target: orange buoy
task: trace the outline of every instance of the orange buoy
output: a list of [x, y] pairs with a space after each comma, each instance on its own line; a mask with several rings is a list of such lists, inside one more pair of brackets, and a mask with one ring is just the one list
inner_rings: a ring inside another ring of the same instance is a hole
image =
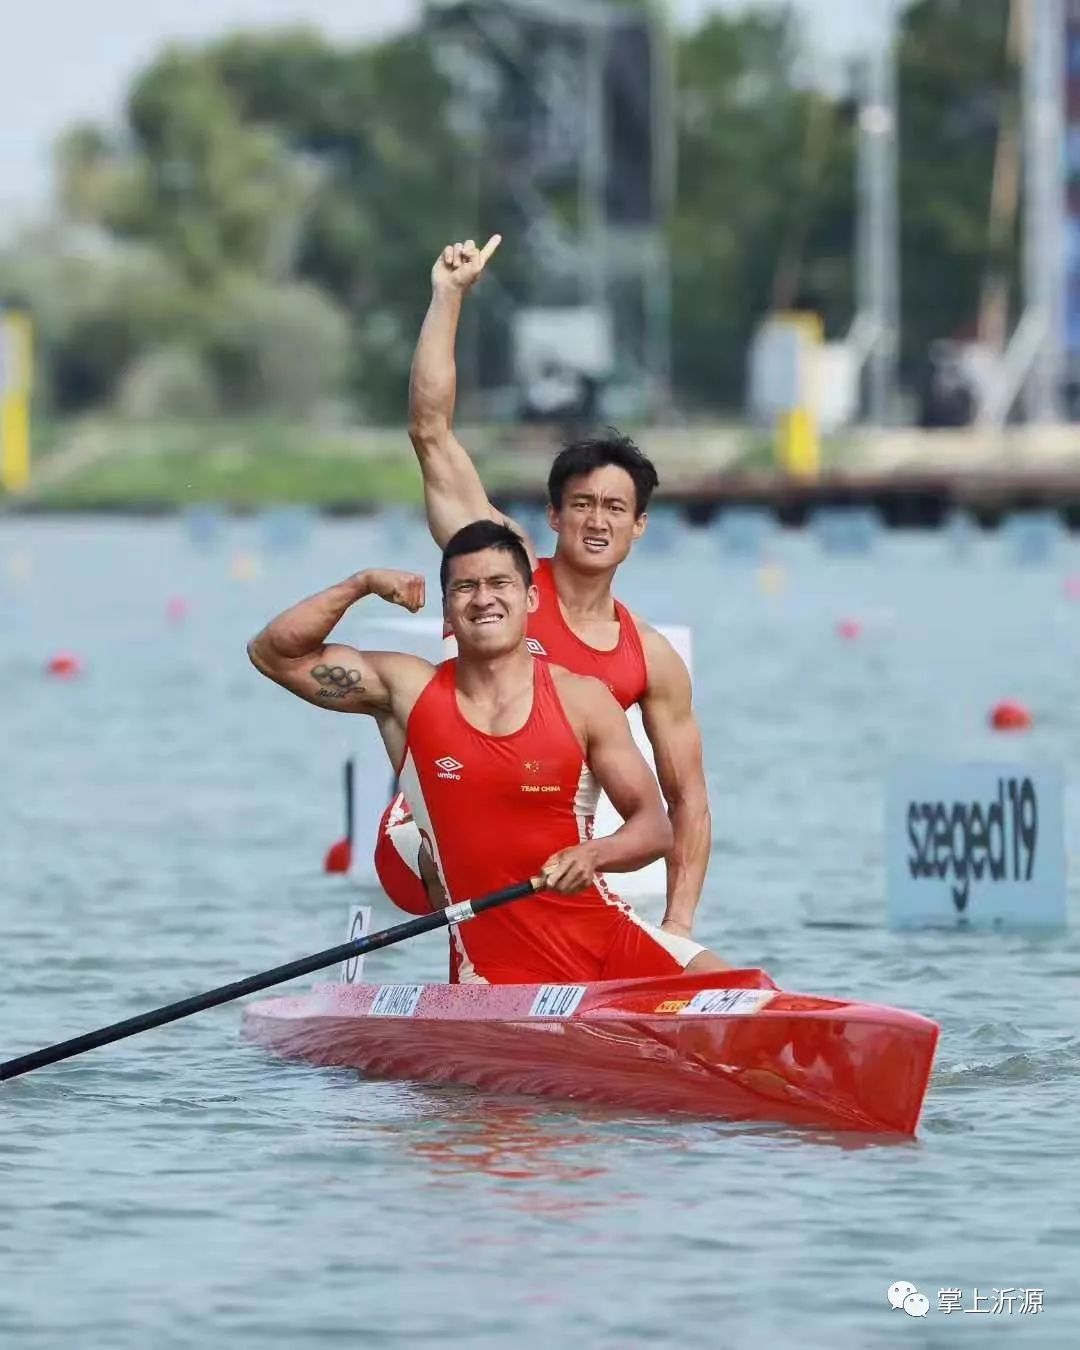
[[861, 636], [863, 629], [862, 621], [852, 618], [846, 618], [839, 621], [836, 626], [836, 631], [838, 636], [846, 640], [853, 640]]
[[1003, 700], [992, 708], [989, 719], [993, 729], [1001, 731], [1027, 730], [1033, 725], [1033, 719], [1030, 710], [1023, 704], [1013, 700]]
[[47, 663], [46, 670], [49, 675], [58, 678], [69, 679], [74, 678], [82, 674], [84, 670], [84, 664], [82, 660], [77, 654], [66, 651], [62, 651], [53, 655]]

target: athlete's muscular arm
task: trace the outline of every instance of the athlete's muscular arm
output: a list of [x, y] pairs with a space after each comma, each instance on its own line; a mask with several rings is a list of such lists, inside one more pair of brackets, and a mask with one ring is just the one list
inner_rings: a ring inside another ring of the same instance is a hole
[[424, 604], [425, 586], [423, 577], [397, 571], [372, 569], [358, 573], [294, 605], [272, 620], [248, 645], [248, 655], [257, 670], [302, 699], [334, 711], [382, 716], [391, 711], [396, 697], [429, 678], [433, 667], [419, 658], [396, 652], [361, 652], [350, 646], [325, 641], [352, 604], [371, 594], [416, 612]]
[[446, 247], [431, 271], [433, 294], [414, 355], [410, 381], [409, 434], [422, 471], [429, 529], [441, 549], [458, 530], [475, 520], [488, 518], [511, 524], [522, 535], [532, 556], [532, 547], [521, 529], [492, 506], [471, 457], [452, 431], [456, 395], [456, 339], [462, 304], [502, 239], [495, 234], [480, 251], [472, 240]]
[[548, 860], [543, 871], [548, 888], [569, 894], [592, 883], [596, 872], [633, 872], [669, 852], [673, 834], [654, 777], [634, 741], [624, 712], [605, 685], [591, 678], [559, 675], [559, 692], [572, 724], [583, 740], [587, 765], [625, 823], [612, 835], [589, 840], [557, 854]]
[[649, 673], [648, 689], [642, 703], [643, 723], [653, 749], [660, 786], [667, 804], [675, 840], [667, 861], [667, 900], [663, 928], [689, 937], [707, 869], [711, 845], [711, 818], [702, 759], [701, 734], [693, 711], [690, 677], [682, 660], [664, 636], [642, 624], [641, 634]]

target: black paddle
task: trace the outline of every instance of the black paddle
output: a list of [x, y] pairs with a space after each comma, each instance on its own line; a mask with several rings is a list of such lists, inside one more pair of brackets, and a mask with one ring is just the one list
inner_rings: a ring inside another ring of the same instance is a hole
[[464, 922], [478, 914], [531, 894], [543, 886], [542, 878], [534, 878], [474, 900], [462, 902], [275, 968], [115, 1023], [95, 1031], [14, 1058], [0, 1064], [0, 1082], [244, 996], [442, 927], [449, 927]]

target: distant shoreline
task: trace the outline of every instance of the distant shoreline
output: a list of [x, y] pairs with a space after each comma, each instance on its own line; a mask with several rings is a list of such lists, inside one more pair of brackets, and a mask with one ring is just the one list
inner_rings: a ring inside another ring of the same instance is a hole
[[[728, 513], [749, 510], [767, 515], [782, 527], [799, 528], [812, 524], [817, 511], [840, 511], [873, 516], [887, 529], [944, 530], [966, 518], [974, 528], [995, 529], [1018, 512], [1054, 516], [1068, 531], [1080, 531], [1080, 473], [1067, 477], [970, 477], [964, 478], [830, 475], [815, 483], [800, 483], [781, 478], [739, 477], [680, 490], [654, 499], [651, 516], [672, 511], [687, 528], [704, 527]], [[180, 502], [161, 499], [107, 498], [64, 503], [0, 499], [0, 519], [115, 517], [138, 520], [177, 518], [207, 509], [231, 519], [254, 519], [298, 509], [326, 519], [372, 518], [387, 510], [408, 510], [422, 516], [422, 502], [372, 498], [322, 502], [209, 500]], [[508, 512], [542, 509], [547, 502], [542, 483], [491, 493], [497, 507]]]
[[[886, 527], [935, 528], [949, 524], [958, 513], [989, 529], [1015, 511], [1054, 512], [1069, 529], [1080, 529], [1080, 427], [1012, 428], [996, 433], [971, 429], [935, 432], [914, 430], [854, 431], [825, 443], [821, 475], [813, 481], [794, 479], [776, 471], [768, 439], [758, 427], [718, 424], [632, 429], [658, 464], [662, 483], [653, 511], [674, 510], [689, 524], [704, 524], [731, 508], [758, 508], [786, 526], [801, 527], [822, 507], [860, 507], [875, 512]], [[238, 518], [300, 506], [333, 519], [370, 516], [388, 508], [422, 510], [422, 483], [405, 431], [397, 428], [318, 428], [251, 419], [213, 422], [127, 423], [105, 418], [48, 426], [29, 492], [17, 497], [0, 495], [0, 517], [98, 515], [151, 519], [209, 506]], [[504, 509], [536, 509], [544, 506], [547, 469], [562, 440], [557, 430], [490, 425], [462, 428], [458, 433], [472, 451], [493, 499]]]

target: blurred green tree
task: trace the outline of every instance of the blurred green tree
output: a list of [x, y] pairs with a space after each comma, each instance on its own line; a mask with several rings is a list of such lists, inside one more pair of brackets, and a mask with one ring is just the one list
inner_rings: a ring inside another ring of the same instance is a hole
[[369, 414], [399, 421], [404, 417], [412, 346], [429, 293], [429, 266], [445, 240], [478, 230], [463, 179], [470, 151], [453, 129], [449, 108], [449, 91], [421, 34], [409, 34], [365, 48], [338, 48], [313, 33], [302, 31], [234, 38], [212, 49], [212, 57], [242, 116], [255, 125], [270, 125], [306, 166], [311, 186], [302, 223], [293, 235], [295, 274], [325, 290], [349, 311], [354, 326], [350, 384]]
[[197, 347], [204, 318], [202, 300], [162, 254], [147, 247], [121, 247], [102, 240], [92, 249], [74, 249], [46, 233], [0, 260], [0, 293], [18, 295], [35, 316], [39, 348], [44, 360], [43, 380], [53, 406], [61, 413], [81, 412], [111, 402], [129, 365], [145, 352], [170, 344]]
[[991, 222], [991, 198], [996, 150], [1004, 121], [1016, 96], [1017, 74], [1006, 52], [1010, 0], [982, 0], [975, 5], [958, 0], [919, 0], [905, 14], [899, 56], [900, 172], [903, 365], [910, 376], [916, 372], [933, 338], [975, 335], [981, 290], [990, 269], [1000, 269], [1015, 280], [1018, 262], [1016, 221], [1000, 235]]
[[171, 47], [137, 79], [128, 99], [128, 121], [135, 147], [134, 174], [123, 192], [109, 204], [107, 221], [117, 232], [153, 241], [196, 286], [214, 286], [232, 269], [269, 278], [276, 273], [276, 239], [303, 204], [302, 180], [295, 163], [274, 127], [246, 120], [211, 53]]
[[144, 184], [125, 220], [112, 213], [112, 226], [153, 238], [199, 282], [223, 285], [230, 273], [307, 280], [350, 313], [353, 352], [345, 373], [369, 412], [399, 420], [404, 413], [412, 333], [427, 300], [429, 262], [456, 224], [455, 169], [461, 154], [446, 118], [446, 92], [423, 41], [415, 34], [365, 48], [341, 48], [306, 30], [237, 36], [194, 53], [169, 51], [137, 82], [129, 101], [129, 117], [143, 161]]
[[[171, 46], [136, 79], [128, 100], [128, 136], [113, 141], [92, 126], [74, 127], [57, 148], [59, 195], [68, 217], [140, 246], [142, 263], [83, 260], [70, 295], [42, 298], [62, 353], [57, 396], [64, 407], [112, 396], [128, 364], [142, 351], [182, 346], [216, 372], [224, 404], [251, 407], [263, 396], [309, 407], [344, 389], [370, 417], [402, 421], [412, 343], [428, 296], [428, 266], [443, 242], [504, 224], [486, 219], [484, 173], [476, 148], [453, 116], [449, 90], [426, 38], [414, 32], [368, 47], [345, 47], [301, 29], [234, 36], [198, 49]], [[742, 406], [747, 346], [755, 326], [770, 309], [805, 302], [821, 311], [832, 334], [842, 333], [852, 317], [855, 187], [853, 98], [813, 87], [791, 15], [773, 12], [713, 17], [678, 40], [677, 97], [678, 190], [672, 218], [674, 376], [681, 402], [705, 408]], [[994, 153], [1016, 81], [1004, 43], [1009, 0], [919, 0], [904, 13], [900, 59], [904, 365], [911, 375], [932, 339], [973, 326], [988, 267], [1015, 274], [1015, 231], [989, 228]], [[279, 381], [292, 340], [306, 347], [289, 394]], [[157, 279], [145, 292], [123, 281], [132, 267], [151, 268]], [[500, 263], [500, 277], [514, 290], [513, 250]]]
[[674, 302], [674, 375], [678, 392], [697, 405], [739, 407], [743, 400], [747, 348], [756, 324], [772, 309], [811, 301], [834, 327], [850, 320], [853, 183], [852, 136], [837, 104], [819, 91], [804, 87], [799, 75], [799, 30], [789, 14], [715, 15], [679, 43], [677, 112], [678, 192], [671, 226]]

